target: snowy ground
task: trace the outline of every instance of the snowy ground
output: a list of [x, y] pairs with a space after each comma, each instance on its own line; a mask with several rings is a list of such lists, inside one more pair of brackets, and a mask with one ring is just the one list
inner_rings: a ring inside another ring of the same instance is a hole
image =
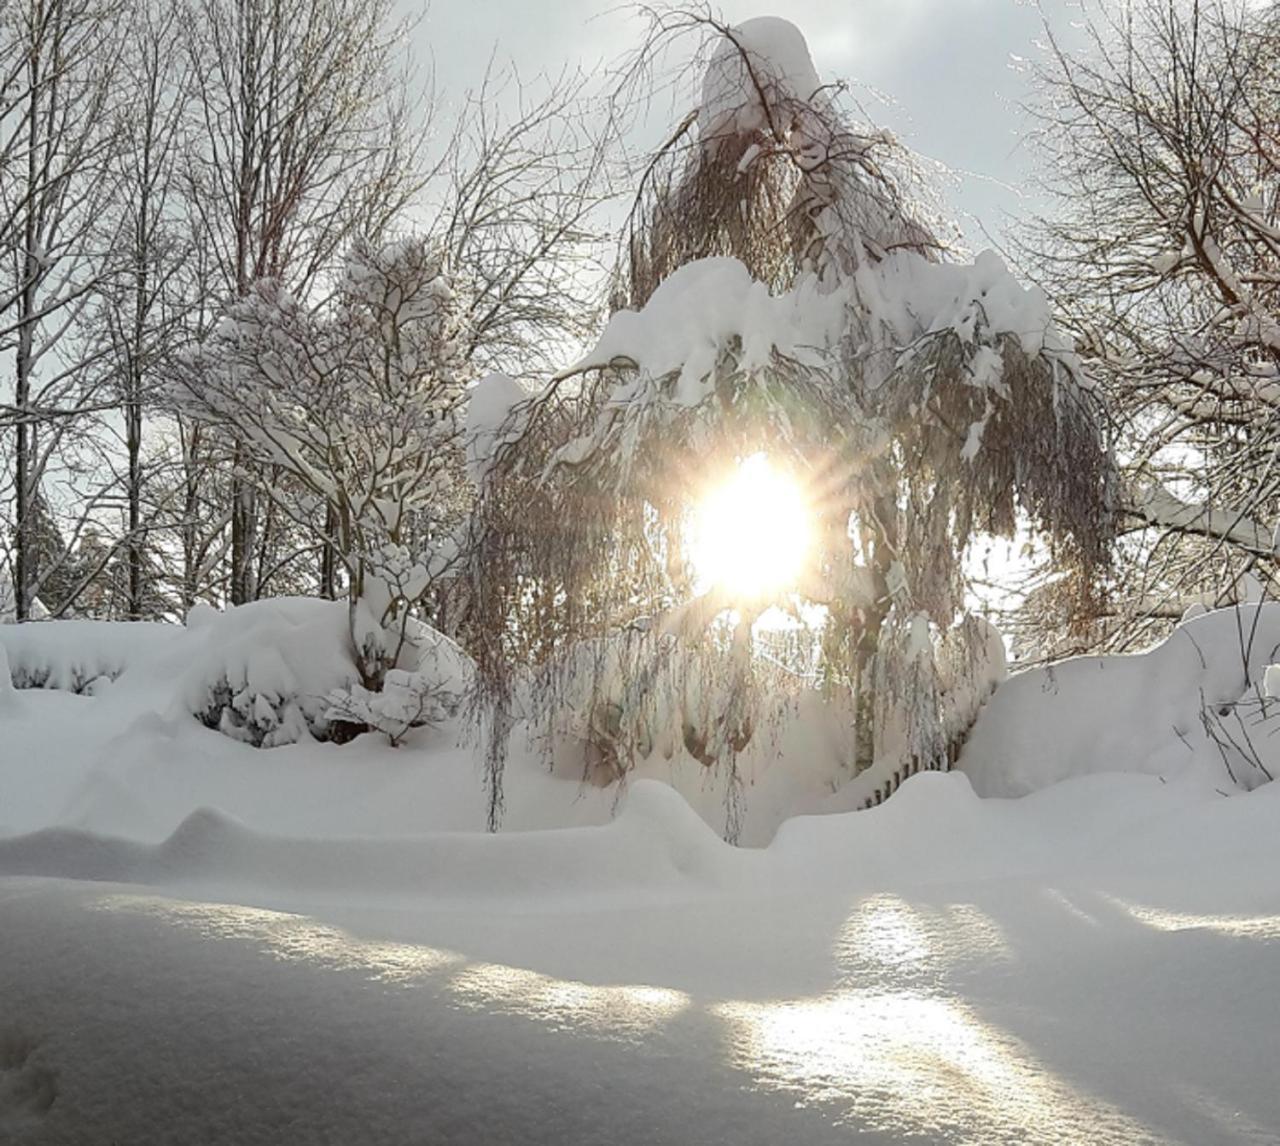
[[[1040, 724], [1039, 764], [1019, 774], [1051, 781], [1088, 740], [1132, 758], [1102, 760], [1021, 799], [979, 799], [965, 774], [917, 776], [874, 811], [791, 819], [766, 849], [731, 849], [667, 786], [636, 782], [609, 823], [612, 795], [517, 771], [512, 803], [530, 823], [559, 821], [563, 828], [487, 835], [438, 829], [471, 825], [481, 805], [475, 753], [443, 729], [396, 753], [370, 744], [254, 750], [174, 715], [127, 703], [128, 677], [93, 696], [26, 689], [0, 702], [0, 1040], [0, 1143], [702, 1143], [894, 1141], [993, 1143], [1280, 1142], [1280, 1094], [1274, 1081], [1280, 1010], [1280, 787], [1226, 794], [1188, 730], [1175, 738], [1202, 767], [1179, 767], [1168, 751], [1185, 657], [1172, 645], [1144, 661], [1082, 662], [1044, 686], [1003, 689], [1005, 745]], [[991, 768], [968, 761], [979, 786], [1013, 785], [1013, 767], [986, 733]], [[1135, 675], [1153, 688], [1140, 707], [1102, 708], [1119, 683]], [[1195, 690], [1241, 688], [1205, 669]], [[1101, 773], [1130, 765], [1156, 775]]]

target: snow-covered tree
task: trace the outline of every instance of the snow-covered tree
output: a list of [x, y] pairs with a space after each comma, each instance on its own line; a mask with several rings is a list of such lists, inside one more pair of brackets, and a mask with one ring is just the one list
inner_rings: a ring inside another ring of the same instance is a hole
[[[1022, 256], [1045, 287], [1121, 423], [1123, 542], [1118, 548], [1115, 592], [1089, 635], [1090, 642], [1125, 647], [1167, 627], [1189, 608], [1241, 599], [1242, 575], [1251, 574], [1276, 591], [1274, 528], [1280, 520], [1280, 419], [1280, 145], [1274, 128], [1280, 113], [1280, 27], [1275, 6], [1220, 0], [1128, 0], [1084, 5], [1091, 51], [1068, 50], [1049, 36], [1040, 99], [1033, 105], [1045, 187], [1054, 209], [1022, 236]], [[1041, 629], [1061, 633], [1054, 584], [1035, 595]]]
[[457, 302], [436, 250], [425, 240], [407, 240], [383, 246], [355, 245], [334, 294], [319, 307], [307, 308], [276, 282], [264, 280], [230, 310], [182, 376], [180, 403], [190, 415], [233, 434], [253, 464], [245, 469], [269, 503], [328, 547], [344, 574], [349, 601], [351, 639], [364, 688], [375, 690], [410, 651], [415, 617], [455, 558], [457, 527], [466, 502], [457, 411], [464, 395]]
[[[694, 686], [701, 703], [677, 705], [659, 719], [679, 719], [685, 748], [705, 763], [730, 762], [749, 736], [763, 653], [751, 628], [771, 605], [785, 608], [803, 626], [819, 611], [807, 678], [856, 693], [859, 727], [857, 761], [870, 799], [913, 768], [945, 766], [981, 695], [963, 684], [991, 644], [986, 629], [966, 615], [963, 556], [980, 534], [1011, 534], [1020, 511], [1041, 529], [1080, 593], [1089, 594], [1106, 563], [1111, 532], [1111, 472], [1098, 403], [1067, 341], [1055, 333], [1043, 293], [1022, 288], [990, 252], [971, 265], [952, 264], [909, 203], [907, 159], [888, 134], [858, 125], [814, 68], [802, 34], [786, 20], [763, 17], [733, 28], [703, 12], [662, 11], [647, 55], [689, 32], [701, 38], [705, 55], [700, 99], [644, 171], [630, 221], [616, 313], [591, 353], [491, 428], [473, 555], [474, 648], [494, 721], [490, 760], [494, 812], [500, 809], [501, 734], [510, 725], [520, 662], [550, 666], [563, 698], [580, 686], [579, 649], [585, 642], [624, 643], [632, 661], [701, 659]], [[697, 517], [716, 512], [708, 495], [737, 470], [765, 464], [801, 491], [795, 506], [766, 484], [731, 525], [731, 534], [765, 533], [712, 576], [698, 553]], [[804, 550], [787, 577], [739, 579], [734, 567], [773, 564], [771, 549]], [[623, 763], [653, 746], [640, 721], [614, 720]], [[785, 522], [801, 515], [808, 519], [803, 540]], [[665, 690], [650, 687], [635, 702], [653, 704]]]
[[[302, 298], [319, 276], [329, 274], [353, 237], [380, 235], [423, 183], [417, 150], [426, 124], [413, 118], [413, 102], [396, 66], [405, 30], [390, 0], [193, 0], [184, 7], [185, 46], [195, 87], [186, 166], [190, 220], [205, 257], [214, 307], [247, 295], [258, 280], [271, 277]], [[229, 597], [238, 604], [258, 596], [256, 560], [262, 543], [253, 483], [235, 479], [230, 508]], [[246, 458], [236, 457], [235, 472], [246, 469]]]

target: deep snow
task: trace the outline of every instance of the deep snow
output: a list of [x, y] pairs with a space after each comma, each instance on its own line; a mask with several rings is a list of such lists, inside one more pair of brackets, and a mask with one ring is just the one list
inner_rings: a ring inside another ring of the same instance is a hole
[[[473, 832], [483, 805], [476, 749], [449, 727], [421, 733], [399, 751], [376, 741], [256, 750], [203, 727], [163, 699], [163, 677], [139, 665], [88, 695], [26, 689], [0, 696], [0, 820], [14, 834], [0, 840], [0, 1143], [75, 1145], [81, 1143], [747, 1143], [868, 1141], [1094, 1143], [1280, 1142], [1280, 1098], [1273, 1079], [1280, 944], [1280, 787], [1234, 788], [1197, 717], [1205, 700], [1220, 708], [1246, 696], [1245, 667], [1260, 680], [1280, 638], [1275, 605], [1244, 630], [1232, 612], [1190, 621], [1169, 644], [1142, 657], [1071, 663], [1003, 685], [981, 718], [961, 773], [918, 775], [878, 809], [788, 819], [766, 849], [730, 848], [670, 786], [639, 779], [621, 796], [548, 775], [531, 764], [511, 772], [510, 811], [540, 831]], [[1001, 784], [1031, 792], [1020, 800], [977, 796]], [[1243, 660], [1233, 632], [1253, 636]]]

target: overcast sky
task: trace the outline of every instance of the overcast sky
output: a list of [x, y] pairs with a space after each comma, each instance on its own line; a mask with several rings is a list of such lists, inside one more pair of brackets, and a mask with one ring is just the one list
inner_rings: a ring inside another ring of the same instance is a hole
[[[951, 213], [963, 224], [971, 246], [985, 246], [979, 224], [1000, 233], [1002, 212], [1018, 213], [1030, 160], [1019, 141], [1026, 128], [1016, 105], [1027, 93], [1027, 77], [1012, 57], [1033, 58], [1042, 33], [1041, 14], [1030, 0], [721, 0], [719, 8], [730, 23], [765, 14], [787, 17], [804, 31], [820, 75], [882, 92], [890, 104], [871, 107], [876, 118], [921, 154], [946, 165], [959, 183], [943, 182], [941, 189]], [[629, 10], [609, 0], [433, 0], [415, 34], [418, 58], [434, 62], [437, 91], [445, 100], [478, 83], [491, 53], [514, 60], [523, 74], [560, 70], [566, 63], [597, 71], [637, 44], [644, 24]], [[1068, 0], [1045, 0], [1058, 30], [1065, 28]]]

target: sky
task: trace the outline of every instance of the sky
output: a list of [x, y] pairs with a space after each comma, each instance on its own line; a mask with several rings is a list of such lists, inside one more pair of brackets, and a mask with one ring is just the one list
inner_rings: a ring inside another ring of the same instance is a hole
[[[879, 126], [887, 127], [923, 157], [943, 165], [936, 184], [946, 210], [963, 228], [967, 244], [975, 250], [991, 245], [983, 229], [999, 239], [1008, 217], [1027, 213], [1036, 203], [1027, 190], [1033, 159], [1022, 143], [1028, 126], [1017, 105], [1030, 94], [1027, 60], [1037, 58], [1043, 31], [1041, 7], [1030, 0], [720, 0], [719, 10], [731, 24], [759, 15], [785, 16], [804, 31], [820, 75], [848, 81]], [[433, 68], [437, 94], [447, 103], [478, 83], [490, 58], [513, 61], [524, 76], [578, 66], [596, 75], [640, 41], [644, 24], [631, 8], [609, 0], [434, 0], [414, 32], [414, 54], [419, 68]], [[1044, 0], [1043, 7], [1057, 34], [1071, 36], [1069, 0]]]

